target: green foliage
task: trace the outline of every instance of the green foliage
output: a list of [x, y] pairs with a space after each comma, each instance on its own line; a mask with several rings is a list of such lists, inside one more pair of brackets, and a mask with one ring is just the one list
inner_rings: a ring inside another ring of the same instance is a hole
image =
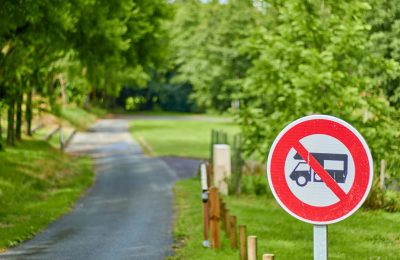
[[248, 154], [258, 153], [264, 158], [274, 138], [283, 127], [295, 119], [309, 114], [328, 114], [339, 117], [351, 123], [363, 134], [371, 148], [375, 161], [385, 159], [393, 170], [390, 175], [398, 175], [400, 152], [400, 129], [398, 104], [399, 90], [399, 59], [400, 55], [399, 32], [399, 8], [396, 2], [387, 0], [373, 0], [369, 2], [360, 0], [348, 1], [267, 1], [230, 1], [226, 4], [211, 1], [204, 3], [194, 1], [176, 1], [177, 12], [175, 20], [171, 25], [172, 43], [176, 50], [174, 59], [178, 74], [173, 80], [180, 82], [188, 82], [193, 85], [193, 97], [200, 106], [210, 109], [226, 110], [234, 100], [240, 100], [240, 110], [237, 116], [244, 138], [244, 144]]
[[363, 205], [363, 207], [370, 209], [376, 209], [383, 208], [385, 201], [385, 199], [384, 194], [379, 185], [379, 180], [376, 178], [375, 178], [372, 186], [368, 196], [366, 200]]
[[248, 195], [256, 195], [258, 196], [263, 195], [267, 195], [265, 194], [271, 195], [267, 182], [266, 178], [265, 176], [257, 175], [252, 175], [254, 176], [249, 175], [245, 175], [241, 177], [240, 186], [240, 190], [241, 194]]
[[256, 21], [259, 14], [252, 6], [249, 1], [230, 1], [226, 4], [221, 4], [216, 1], [211, 1], [206, 4], [195, 1], [176, 2], [177, 13], [174, 21], [171, 25], [172, 46], [174, 47], [174, 63], [178, 73], [174, 81], [184, 83], [188, 82], [194, 86], [192, 96], [200, 107], [212, 110], [224, 111], [231, 106], [231, 102], [238, 98], [238, 93], [241, 88], [240, 80], [251, 63], [251, 59], [240, 51], [243, 41], [249, 36], [251, 28], [256, 26]]
[[[396, 1], [386, 0], [374, 0], [371, 5], [372, 7], [372, 11], [369, 15], [368, 20], [372, 27], [371, 30], [371, 51], [400, 62], [400, 43], [398, 39], [400, 35], [400, 7]], [[388, 96], [390, 101], [395, 107], [400, 108], [400, 78], [396, 77], [387, 81], [382, 87]]]
[[400, 157], [400, 143], [393, 141], [399, 139], [399, 122], [395, 119], [399, 114], [389, 103], [381, 88], [382, 84], [398, 75], [398, 63], [370, 51], [369, 33], [371, 26], [365, 22], [365, 15], [371, 7], [362, 1], [349, 1], [345, 2], [329, 1], [314, 2], [294, 1], [272, 1], [266, 11], [271, 23], [266, 27], [257, 29], [247, 47], [249, 52], [257, 54], [257, 58], [253, 60], [253, 67], [248, 70], [241, 95], [242, 107], [238, 118], [246, 140], [245, 144], [249, 152], [256, 150], [265, 155], [273, 139], [282, 128], [294, 119], [311, 114], [330, 114], [341, 118], [351, 123], [364, 135], [372, 150], [374, 158], [378, 160], [384, 158], [393, 161]]
[[128, 97], [125, 101], [125, 110], [129, 111], [133, 111], [138, 110], [141, 104], [145, 103], [146, 99], [145, 101], [144, 97]]
[[371, 190], [364, 204], [363, 205], [364, 208], [371, 209], [383, 209], [389, 212], [400, 212], [400, 194], [398, 191], [390, 190], [382, 190], [379, 184], [379, 180], [376, 178], [373, 183]]
[[[9, 116], [11, 122], [16, 99], [22, 95], [32, 93], [47, 98], [51, 111], [59, 116], [63, 105], [70, 102], [88, 106], [89, 101], [108, 106], [119, 93], [123, 85], [127, 84], [145, 86], [149, 78], [149, 73], [164, 66], [169, 39], [163, 23], [172, 17], [172, 6], [163, 0], [148, 0], [144, 1], [130, 0], [107, 1], [103, 0], [45, 1], [22, 1], [4, 0], [0, 12], [0, 102], [5, 101], [10, 111]], [[13, 140], [13, 124], [9, 124], [8, 140]], [[19, 119], [16, 125], [22, 125]], [[19, 104], [17, 110], [21, 111]], [[33, 111], [31, 106], [28, 111]]]

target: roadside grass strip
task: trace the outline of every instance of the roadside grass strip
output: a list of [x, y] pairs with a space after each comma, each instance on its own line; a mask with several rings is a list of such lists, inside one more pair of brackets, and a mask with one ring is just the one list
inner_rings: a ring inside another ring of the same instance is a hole
[[[247, 235], [257, 235], [258, 253], [259, 260], [263, 253], [273, 253], [277, 259], [313, 259], [313, 226], [297, 220], [285, 212], [270, 195], [257, 196], [253, 195], [223, 197], [231, 214], [236, 215], [238, 225], [247, 225]], [[348, 219], [328, 226], [329, 259], [400, 259], [400, 213], [390, 213], [379, 210], [370, 211], [361, 209]], [[231, 249], [229, 241], [221, 229], [221, 249], [217, 250], [202, 247], [203, 235], [202, 209], [200, 180], [193, 178], [177, 182], [175, 190], [177, 213], [175, 222], [174, 233], [177, 245], [176, 255], [170, 259], [239, 259], [239, 250]]]
[[6, 151], [0, 153], [0, 250], [13, 246], [31, 237], [39, 231], [43, 229], [51, 222], [70, 210], [76, 201], [93, 182], [93, 175], [90, 157], [74, 157], [64, 154], [44, 141], [29, 140], [20, 142], [14, 147], [6, 148]]
[[152, 155], [163, 156], [175, 156], [195, 158], [206, 158], [209, 156], [211, 135], [211, 129], [223, 129], [230, 137], [239, 132], [238, 126], [232, 122], [220, 122], [172, 120], [156, 120], [148, 119], [144, 120], [138, 119], [132, 122], [130, 130], [135, 139], [142, 145], [146, 144], [143, 150], [148, 151], [148, 147], [152, 147]]

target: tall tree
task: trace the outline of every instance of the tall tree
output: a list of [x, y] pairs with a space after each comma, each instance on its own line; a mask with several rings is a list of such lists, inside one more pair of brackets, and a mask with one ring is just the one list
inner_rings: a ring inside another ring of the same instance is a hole
[[[400, 43], [398, 40], [400, 37], [400, 6], [397, 1], [387, 0], [375, 0], [371, 2], [372, 10], [367, 17], [367, 21], [371, 25], [370, 36], [371, 42], [370, 51], [378, 54], [390, 59], [393, 59], [400, 63]], [[385, 93], [388, 95], [390, 103], [398, 109], [400, 109], [400, 77], [395, 77], [395, 78], [387, 80], [383, 86]]]
[[177, 13], [175, 21], [171, 26], [176, 65], [178, 72], [177, 80], [183, 83], [188, 81], [193, 85], [194, 91], [192, 96], [201, 107], [223, 111], [230, 107], [232, 102], [238, 98], [237, 94], [241, 88], [241, 80], [244, 76], [246, 71], [251, 65], [251, 57], [240, 48], [249, 36], [252, 28], [257, 26], [262, 21], [260, 12], [253, 6], [252, 1], [237, 1], [233, 0], [224, 5], [215, 0], [207, 4], [200, 1], [183, 1], [177, 3]]
[[249, 70], [245, 80], [241, 99], [244, 106], [241, 111], [240, 118], [242, 129], [247, 139], [247, 150], [259, 150], [264, 156], [275, 135], [287, 124], [298, 117], [311, 114], [330, 114], [343, 118], [359, 128], [369, 142], [375, 158], [394, 158], [400, 156], [400, 144], [392, 142], [399, 138], [399, 124], [394, 119], [397, 112], [391, 108], [382, 90], [382, 85], [389, 79], [398, 75], [398, 63], [370, 51], [369, 33], [370, 27], [365, 21], [365, 16], [372, 8], [363, 1], [270, 1], [265, 13], [269, 16], [270, 22], [266, 30], [257, 30], [247, 47], [253, 52], [258, 53], [258, 57], [253, 62], [254, 66]]

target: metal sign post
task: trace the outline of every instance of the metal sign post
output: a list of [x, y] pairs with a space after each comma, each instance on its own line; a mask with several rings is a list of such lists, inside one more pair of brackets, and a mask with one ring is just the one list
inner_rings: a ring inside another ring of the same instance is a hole
[[328, 258], [328, 246], [327, 242], [328, 240], [327, 229], [327, 225], [315, 225], [313, 226], [314, 246], [314, 260], [327, 260]]

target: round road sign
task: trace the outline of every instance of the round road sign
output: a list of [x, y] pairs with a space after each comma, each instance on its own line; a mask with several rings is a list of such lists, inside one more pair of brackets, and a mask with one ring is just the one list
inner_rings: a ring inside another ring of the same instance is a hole
[[356, 211], [366, 199], [372, 184], [373, 176], [373, 164], [372, 157], [367, 144], [359, 132], [347, 122], [332, 116], [322, 115], [314, 115], [301, 118], [293, 122], [283, 129], [273, 143], [269, 153], [267, 167], [269, 184], [274, 195], [280, 205], [291, 215], [305, 222], [323, 225], [337, 222], [348, 217]]

